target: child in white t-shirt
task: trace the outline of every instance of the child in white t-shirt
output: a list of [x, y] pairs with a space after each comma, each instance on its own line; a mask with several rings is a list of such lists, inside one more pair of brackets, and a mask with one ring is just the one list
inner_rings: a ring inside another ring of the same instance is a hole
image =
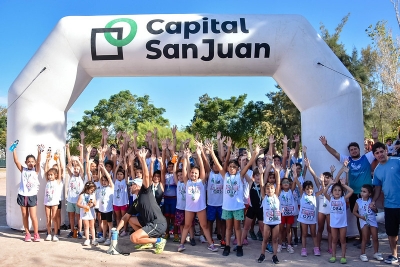
[[77, 205], [80, 209], [80, 217], [84, 224], [85, 231], [84, 229], [86, 239], [83, 244], [85, 246], [90, 246], [89, 234], [89, 230], [92, 237], [92, 245], [97, 246], [98, 242], [95, 239], [95, 230], [94, 226], [95, 214], [94, 208], [96, 204], [96, 196], [95, 198], [96, 185], [90, 181], [85, 184], [83, 191], [79, 195]]

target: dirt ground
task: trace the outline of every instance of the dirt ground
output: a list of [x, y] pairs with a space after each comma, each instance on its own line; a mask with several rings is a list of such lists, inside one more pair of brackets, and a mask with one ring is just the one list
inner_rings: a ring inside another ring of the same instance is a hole
[[[82, 240], [65, 238], [69, 231], [62, 231], [60, 241], [56, 243], [52, 242], [27, 243], [23, 241], [24, 235], [21, 231], [11, 230], [6, 223], [6, 185], [5, 170], [0, 168], [0, 242], [1, 246], [0, 261], [0, 266], [18, 266], [22, 265], [29, 266], [122, 266], [237, 266], [272, 266], [271, 255], [266, 252], [266, 261], [258, 265], [256, 261], [261, 251], [261, 242], [249, 240], [250, 244], [244, 247], [244, 256], [239, 259], [233, 251], [227, 258], [222, 256], [222, 249], [215, 253], [207, 250], [206, 244], [201, 244], [196, 236], [197, 245], [193, 247], [187, 244], [184, 253], [176, 253], [178, 244], [169, 240], [163, 253], [158, 255], [151, 250], [137, 252], [127, 236], [119, 239], [119, 246], [122, 251], [132, 253], [128, 256], [106, 254], [108, 247], [104, 246], [92, 247], [82, 247]], [[309, 257], [300, 257], [300, 246], [295, 248], [295, 254], [289, 254], [285, 251], [278, 254], [281, 266], [310, 266], [337, 265], [340, 263], [332, 264], [327, 263], [330, 256], [326, 251], [327, 247], [327, 241], [323, 240], [320, 258], [312, 255], [312, 240], [308, 237], [307, 244]], [[348, 266], [389, 266], [386, 264], [372, 259], [373, 249], [367, 249], [367, 254], [370, 259], [370, 262], [361, 262], [359, 258], [360, 250], [353, 246], [354, 239], [350, 239], [348, 244], [347, 253]], [[388, 239], [380, 239], [380, 250], [385, 258], [389, 251]], [[40, 236], [45, 239], [45, 232]], [[380, 227], [380, 233], [384, 229]]]

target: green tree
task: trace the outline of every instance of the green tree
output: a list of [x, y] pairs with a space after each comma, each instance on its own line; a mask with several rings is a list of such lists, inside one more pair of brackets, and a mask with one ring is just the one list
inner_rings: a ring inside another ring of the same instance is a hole
[[113, 138], [118, 131], [132, 132], [138, 128], [138, 124], [151, 121], [160, 126], [168, 126], [170, 122], [161, 115], [165, 112], [165, 108], [158, 108], [151, 104], [150, 103], [150, 98], [147, 94], [142, 97], [135, 95], [133, 95], [127, 90], [111, 96], [109, 100], [104, 99], [100, 100], [97, 106], [92, 110], [85, 111], [82, 121], [76, 123], [68, 132], [71, 139], [72, 139], [79, 143], [81, 130], [85, 132], [86, 136], [85, 140], [87, 144], [99, 145], [101, 138], [101, 128], [107, 128], [111, 138]]

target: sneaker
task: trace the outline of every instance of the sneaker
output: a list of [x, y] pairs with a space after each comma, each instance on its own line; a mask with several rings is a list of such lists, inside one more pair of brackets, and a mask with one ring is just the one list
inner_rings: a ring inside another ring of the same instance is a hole
[[25, 236], [25, 237], [24, 241], [27, 242], [31, 242], [32, 240], [31, 241], [31, 237], [30, 233], [27, 233]]
[[54, 242], [58, 242], [59, 240], [58, 235], [54, 235], [52, 241]]
[[97, 235], [98, 239], [99, 238], [103, 237], [103, 233], [102, 232], [98, 232]]
[[228, 256], [230, 253], [230, 246], [225, 246], [224, 250], [222, 254], [224, 256]]
[[249, 243], [247, 238], [246, 237], [243, 241], [243, 244], [241, 245], [246, 245], [246, 247]]
[[84, 241], [83, 246], [89, 246], [90, 244], [90, 240], [88, 239]]
[[276, 255], [273, 255], [272, 257], [272, 261], [274, 264], [278, 264], [279, 262], [279, 261]]
[[98, 244], [99, 243], [104, 243], [106, 240], [103, 236], [97, 239]]
[[258, 263], [262, 263], [265, 259], [265, 254], [261, 254], [259, 258], [257, 260]]
[[103, 245], [108, 246], [111, 244], [111, 240], [110, 239], [106, 239]]
[[287, 248], [287, 252], [291, 254], [295, 253], [294, 252], [294, 250], [292, 246], [290, 245], [288, 245]]
[[382, 254], [378, 252], [374, 254], [373, 257], [375, 259], [379, 261], [382, 261], [383, 259]]
[[314, 247], [313, 252], [314, 250], [314, 255], [316, 256], [320, 256], [321, 255], [319, 247]]
[[287, 247], [287, 243], [283, 242], [282, 245], [282, 249], [286, 249]]
[[362, 254], [361, 256], [360, 254], [360, 260], [364, 262], [368, 262], [368, 256], [367, 258], [366, 254]]
[[263, 241], [263, 237], [261, 231], [258, 231], [257, 236], [257, 237], [259, 241]]
[[249, 233], [252, 240], [257, 240], [257, 237], [254, 231], [255, 230], [250, 230]]
[[267, 252], [272, 254], [273, 252], [273, 248], [271, 244], [272, 243], [268, 243], [266, 250]]
[[83, 237], [81, 233], [82, 232], [78, 232], [78, 239], [82, 239]]
[[151, 249], [153, 248], [153, 244], [151, 243], [146, 243], [148, 244], [143, 244], [135, 245], [135, 246], [134, 248], [138, 250], [145, 249]]
[[298, 237], [295, 237], [294, 240], [294, 246], [297, 247], [299, 242]]
[[180, 242], [180, 239], [178, 234], [174, 234], [174, 237], [173, 242]]
[[156, 243], [155, 244], [155, 253], [157, 254], [161, 254], [159, 253], [163, 252], [165, 246], [167, 241], [165, 240], [167, 239], [161, 239], [161, 241]]
[[96, 240], [92, 240], [92, 245], [94, 246], [98, 246], [99, 244]]
[[307, 257], [307, 249], [306, 248], [302, 248], [301, 251], [301, 256], [303, 257]]
[[220, 247], [223, 248], [227, 245], [226, 244], [225, 240], [221, 240], [220, 243]]
[[281, 253], [282, 249], [282, 245], [278, 244], [277, 252], [280, 253]]
[[202, 234], [199, 238], [201, 243], [207, 243], [207, 242], [204, 236]]
[[39, 242], [43, 240], [41, 239], [39, 234], [37, 233], [38, 234], [34, 234], [33, 242]]
[[233, 241], [233, 245], [237, 245], [237, 240], [236, 237]]
[[330, 263], [335, 263], [336, 261], [336, 257], [331, 257], [329, 260]]
[[243, 256], [243, 247], [241, 246], [237, 246], [236, 256], [241, 257]]
[[219, 251], [218, 250], [218, 248], [213, 244], [209, 246], [208, 245], [208, 250], [212, 251], [213, 252]]
[[396, 263], [398, 262], [398, 258], [397, 258], [392, 255], [388, 256], [384, 261], [384, 262], [389, 264]]
[[332, 254], [332, 249], [328, 248], [327, 252], [330, 254]]
[[73, 231], [71, 231], [67, 236], [67, 238], [72, 238], [73, 236]]
[[196, 242], [194, 238], [191, 238], [190, 240], [190, 244], [193, 246], [197, 245], [196, 244]]
[[191, 239], [189, 235], [188, 235], [185, 240], [187, 241], [185, 242], [189, 242], [189, 244]]
[[340, 263], [343, 264], [347, 264], [347, 259], [345, 258], [341, 258]]
[[52, 239], [52, 237], [49, 233], [45, 239], [45, 241], [51, 241]]
[[129, 235], [124, 231], [123, 230], [120, 234], [120, 237], [123, 237]]
[[177, 251], [180, 252], [184, 251], [186, 249], [184, 245], [185, 244], [180, 244]]

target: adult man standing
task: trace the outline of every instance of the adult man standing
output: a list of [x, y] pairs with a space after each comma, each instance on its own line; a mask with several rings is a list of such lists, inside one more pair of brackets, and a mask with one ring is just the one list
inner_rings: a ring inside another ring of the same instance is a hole
[[400, 194], [399, 196], [400, 188], [400, 158], [396, 157], [388, 157], [388, 152], [384, 143], [376, 142], [372, 148], [372, 152], [379, 163], [375, 169], [373, 183], [375, 185], [374, 192], [374, 196], [372, 201], [370, 204], [371, 208], [375, 208], [375, 202], [379, 197], [382, 190], [384, 194], [385, 227], [388, 236], [391, 253], [384, 261], [389, 264], [398, 262], [397, 253], [397, 244], [400, 219]]
[[[367, 184], [372, 185], [371, 164], [375, 159], [372, 151], [367, 153], [362, 156], [360, 154], [360, 148], [357, 142], [352, 142], [347, 146], [350, 156], [346, 155], [342, 155], [335, 150], [335, 149], [328, 145], [328, 142], [324, 135], [319, 138], [319, 139], [329, 153], [333, 155], [336, 159], [342, 163], [346, 160], [348, 160], [349, 176], [348, 183], [350, 188], [351, 188], [355, 191], [349, 200], [350, 207], [351, 213], [355, 205], [356, 201], [359, 197], [361, 190], [362, 185]], [[359, 220], [357, 217], [357, 226], [359, 234], [360, 239], [353, 245], [361, 245], [362, 235]], [[372, 132], [372, 136], [375, 142], [379, 141], [378, 140], [378, 131], [374, 128]], [[368, 242], [366, 246], [371, 247], [371, 242]]]

